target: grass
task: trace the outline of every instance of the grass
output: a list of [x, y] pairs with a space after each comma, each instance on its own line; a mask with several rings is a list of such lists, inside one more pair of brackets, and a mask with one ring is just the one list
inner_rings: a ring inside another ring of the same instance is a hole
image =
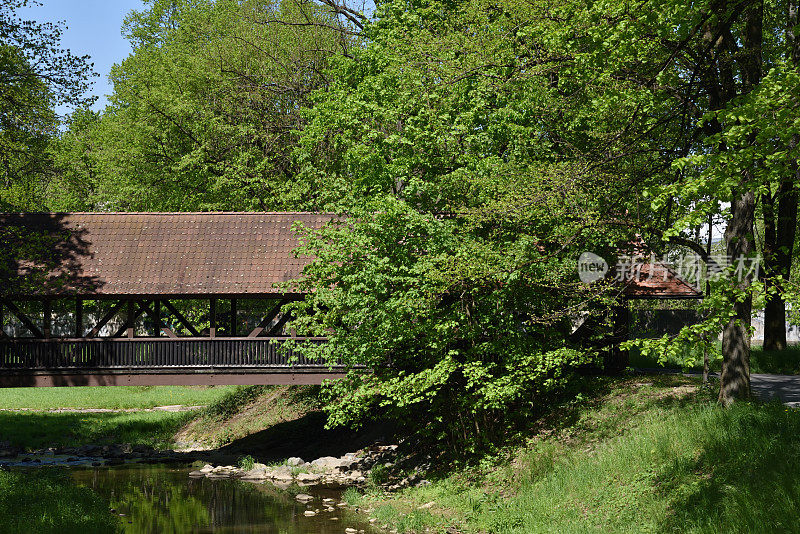
[[764, 373], [787, 374], [795, 375], [800, 374], [800, 346], [793, 345], [782, 351], [764, 351], [761, 346], [751, 348], [751, 372], [756, 373]]
[[13, 445], [27, 449], [34, 449], [52, 446], [78, 446], [92, 444], [106, 444], [119, 443], [140, 444], [162, 449], [172, 446], [174, 433], [191, 417], [191, 412], [143, 412], [121, 413], [89, 413], [0, 412], [0, 439], [9, 442]]
[[248, 386], [246, 387], [234, 388], [227, 391], [208, 406], [205, 411], [205, 415], [227, 419], [235, 415], [243, 408], [264, 394], [272, 390], [265, 386]]
[[34, 477], [25, 472], [0, 472], [0, 532], [9, 533], [38, 533], [68, 534], [75, 533], [84, 534], [118, 532], [122, 530], [118, 518], [109, 513], [108, 503], [88, 488], [78, 487], [64, 470], [37, 470]]
[[[171, 447], [175, 441], [174, 436], [198, 412], [142, 412], [94, 413], [46, 412], [60, 408], [94, 409], [144, 409], [166, 405], [211, 406], [241, 389], [236, 387], [186, 387], [160, 386], [156, 387], [69, 387], [0, 389], [0, 407], [6, 410], [0, 412], [0, 440], [29, 450], [53, 446], [78, 446], [92, 444], [126, 443], [144, 445], [162, 449]], [[7, 411], [20, 408], [36, 411]]]
[[156, 406], [171, 405], [204, 406], [214, 403], [238, 389], [234, 386], [190, 387], [172, 386], [119, 386], [113, 387], [94, 387], [10, 388], [0, 390], [0, 409], [30, 409], [45, 410], [57, 408], [87, 408], [132, 409], [151, 408]]
[[220, 447], [280, 423], [297, 419], [309, 411], [319, 408], [319, 402], [317, 397], [318, 387], [310, 386], [248, 386], [232, 389], [208, 406], [182, 428], [177, 437], [180, 441], [195, 442]]
[[800, 514], [800, 413], [778, 404], [739, 404], [725, 411], [711, 400], [713, 393], [701, 390], [693, 380], [672, 375], [594, 384], [595, 390], [609, 389], [605, 395], [554, 411], [521, 446], [470, 470], [441, 475], [428, 486], [411, 488], [396, 494], [370, 493], [361, 497], [379, 522], [389, 523], [401, 532], [444, 531], [449, 528], [464, 532], [511, 533], [563, 532], [690, 532], [695, 533], [800, 532], [796, 519]]
[[256, 462], [255, 462], [254, 458], [250, 455], [246, 455], [239, 458], [237, 462], [238, 467], [247, 471], [252, 470]]
[[[782, 374], [793, 375], [800, 374], [800, 346], [790, 346], [786, 349], [781, 351], [766, 351], [759, 345], [754, 345], [751, 349], [750, 367], [752, 373]], [[702, 352], [692, 347], [685, 347], [678, 358], [670, 359], [664, 367], [669, 369], [693, 371], [702, 371]], [[662, 367], [655, 358], [641, 355], [637, 350], [630, 350], [630, 366], [637, 368], [657, 368]], [[721, 368], [721, 360], [711, 361], [710, 369], [718, 373]], [[682, 365], [688, 358], [700, 363], [689, 367]]]
[[[0, 391], [0, 407], [29, 408], [43, 411], [0, 411], [0, 440], [28, 450], [55, 446], [124, 443], [145, 445], [160, 449], [170, 448], [177, 442], [199, 442], [206, 445], [221, 446], [284, 421], [290, 421], [317, 407], [316, 387], [295, 387], [233, 386], [229, 387], [152, 387], [32, 388]], [[111, 412], [56, 412], [44, 411], [62, 407], [94, 408], [141, 409], [166, 404], [207, 405], [202, 409], [185, 412], [151, 411]], [[15, 400], [14, 392], [20, 392], [20, 398]]]

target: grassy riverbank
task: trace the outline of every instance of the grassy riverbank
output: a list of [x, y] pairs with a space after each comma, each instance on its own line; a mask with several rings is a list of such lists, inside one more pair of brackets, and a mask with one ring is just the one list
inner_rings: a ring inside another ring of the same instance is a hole
[[[517, 533], [557, 532], [800, 532], [795, 519], [800, 515], [800, 412], [777, 404], [741, 404], [725, 411], [715, 403], [715, 392], [702, 389], [696, 379], [673, 375], [586, 379], [582, 392], [571, 402], [555, 407], [502, 450], [474, 466], [459, 466], [444, 458], [433, 461], [436, 471], [425, 475], [431, 483], [391, 493], [380, 488], [374, 475], [366, 491], [348, 490], [347, 499], [382, 523], [403, 532]], [[315, 388], [287, 387], [233, 388], [201, 410], [190, 412], [80, 413], [0, 412], [0, 435], [29, 447], [91, 443], [140, 443], [162, 446], [185, 440], [212, 445], [231, 455], [248, 455], [265, 462], [294, 455], [309, 458], [353, 451], [387, 434], [381, 426], [361, 432], [325, 430]], [[92, 515], [93, 504], [76, 495], [77, 508], [55, 510], [65, 523]], [[41, 484], [60, 492], [58, 479], [40, 481], [36, 476], [28, 481], [0, 477], [0, 484], [26, 488], [25, 484]], [[0, 511], [0, 520], [13, 521], [13, 514]], [[1, 506], [15, 506], [14, 492]]]
[[643, 377], [629, 380], [597, 382], [592, 389], [606, 392], [556, 410], [520, 445], [485, 461], [482, 466], [440, 474], [431, 484], [391, 494], [376, 490], [350, 499], [372, 510], [372, 516], [405, 532], [425, 530], [504, 533], [575, 532], [793, 532], [799, 529], [796, 519], [800, 513], [800, 412], [776, 405], [743, 404], [724, 411], [713, 402], [712, 394], [700, 390], [694, 381], [678, 377]]
[[0, 440], [24, 449], [66, 446], [72, 447], [93, 444], [119, 444], [144, 445], [159, 449], [170, 448], [174, 442], [174, 434], [193, 416], [192, 412], [144, 412], [122, 413], [56, 413], [27, 411], [29, 412], [0, 412]]
[[232, 390], [200, 412], [180, 430], [175, 439], [185, 443], [194, 443], [204, 447], [221, 447], [263, 430], [285, 422], [299, 419], [308, 413], [322, 408], [317, 395], [320, 388], [312, 386], [249, 386]]
[[[31, 388], [0, 390], [0, 441], [28, 450], [48, 447], [125, 443], [163, 449], [186, 445], [203, 448], [225, 447], [266, 430], [282, 432], [282, 424], [299, 427], [296, 433], [321, 432], [325, 420], [319, 412], [318, 388], [291, 386], [227, 386], [222, 387], [124, 387], [70, 388]], [[152, 410], [153, 406], [182, 405], [196, 408], [189, 411]], [[258, 449], [258, 442], [240, 446], [243, 455], [250, 454], [249, 448]], [[104, 412], [90, 411], [97, 409], [126, 411]], [[304, 417], [312, 413], [312, 425]]]

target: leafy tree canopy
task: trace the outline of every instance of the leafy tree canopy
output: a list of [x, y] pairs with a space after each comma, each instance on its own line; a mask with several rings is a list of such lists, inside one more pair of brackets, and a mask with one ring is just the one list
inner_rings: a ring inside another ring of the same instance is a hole
[[0, 201], [17, 209], [42, 209], [43, 195], [51, 168], [47, 152], [48, 141], [56, 134], [58, 122], [54, 107], [62, 104], [77, 107], [89, 105], [94, 98], [85, 96], [93, 73], [88, 56], [79, 57], [60, 47], [61, 26], [53, 23], [42, 24], [20, 18], [16, 12], [30, 3], [26, 0], [9, 0], [0, 4], [0, 176], [2, 180]]

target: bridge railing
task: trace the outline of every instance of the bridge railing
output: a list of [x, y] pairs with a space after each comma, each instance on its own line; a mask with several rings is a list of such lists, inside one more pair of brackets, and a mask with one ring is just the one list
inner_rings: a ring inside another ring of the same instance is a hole
[[326, 338], [284, 338], [108, 338], [94, 339], [6, 340], [0, 341], [0, 371], [50, 370], [57, 369], [135, 369], [205, 368], [334, 368], [341, 367], [327, 362], [311, 361], [289, 347], [280, 347], [289, 339], [321, 344], [326, 342]]

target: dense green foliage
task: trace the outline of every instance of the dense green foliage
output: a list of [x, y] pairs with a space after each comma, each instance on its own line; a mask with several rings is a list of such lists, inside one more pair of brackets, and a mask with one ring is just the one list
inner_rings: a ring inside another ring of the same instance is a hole
[[92, 73], [88, 57], [77, 57], [60, 47], [61, 25], [49, 23], [41, 24], [20, 18], [16, 10], [29, 4], [28, 0], [9, 0], [0, 4], [0, 207], [9, 206], [19, 209], [42, 209], [53, 171], [52, 160], [48, 152], [49, 142], [56, 134], [58, 119], [54, 110], [56, 105], [63, 104], [78, 107], [87, 105], [92, 99], [85, 96]]
[[586, 170], [587, 157], [549, 140], [549, 116], [575, 104], [552, 87], [549, 68], [538, 66], [539, 26], [529, 6], [505, 5], [503, 10], [477, 1], [415, 8], [399, 1], [382, 5], [367, 32], [368, 45], [352, 59], [340, 59], [331, 73], [332, 82], [309, 113], [299, 149], [303, 174], [323, 181], [326, 206], [347, 218], [310, 238], [305, 251], [318, 259], [306, 272], [300, 287], [315, 290], [311, 298], [295, 307], [295, 327], [318, 335], [332, 330], [331, 343], [314, 351], [320, 356], [375, 367], [375, 374], [352, 373], [351, 380], [334, 385], [335, 398], [329, 406], [332, 423], [357, 422], [373, 409], [393, 411], [461, 451], [465, 440], [483, 446], [493, 441], [511, 413], [523, 419], [539, 407], [546, 394], [563, 385], [574, 366], [589, 362], [592, 356], [567, 344], [574, 314], [597, 297], [582, 289], [575, 276], [575, 259], [585, 249], [608, 251], [615, 232], [604, 225], [609, 200], [620, 208], [617, 184], [595, 187], [608, 177], [600, 170]]
[[[685, 70], [710, 68], [718, 59], [706, 56], [697, 24], [716, 24], [728, 15], [739, 16], [734, 7], [653, 2], [633, 7], [624, 4], [563, 2], [556, 6], [509, 2], [394, 2], [382, 2], [366, 32], [366, 45], [349, 58], [338, 58], [331, 71], [332, 84], [318, 93], [297, 151], [303, 179], [322, 181], [325, 206], [343, 218], [310, 240], [302, 251], [316, 257], [300, 287], [315, 290], [307, 302], [295, 306], [296, 327], [316, 334], [333, 333], [330, 345], [311, 349], [317, 356], [377, 367], [373, 376], [354, 373], [350, 382], [339, 383], [330, 410], [333, 422], [354, 422], [376, 409], [421, 415], [420, 427], [453, 443], [492, 441], [494, 428], [508, 423], [508, 414], [527, 416], [591, 354], [571, 347], [566, 337], [579, 314], [603, 309], [597, 295], [579, 289], [574, 276], [577, 254], [589, 249], [613, 259], [640, 232], [659, 251], [667, 241], [689, 242], [698, 221], [710, 214], [697, 204], [717, 208], [743, 192], [703, 177], [716, 167], [708, 164], [691, 176], [710, 188], [686, 195], [687, 177], [675, 171], [676, 162], [716, 142], [699, 119], [722, 108], [707, 98], [718, 82], [697, 86]], [[706, 306], [717, 311], [708, 320], [676, 337], [643, 344], [644, 348], [672, 354], [735, 321], [737, 295], [748, 294], [749, 286], [724, 281]], [[730, 346], [744, 342], [744, 326], [725, 334]], [[749, 240], [746, 221], [737, 224], [733, 242]], [[744, 95], [754, 84], [736, 79], [737, 91]], [[675, 199], [679, 192], [693, 200]]]
[[[85, 207], [124, 210], [277, 210], [313, 204], [314, 191], [297, 184], [291, 154], [302, 119], [299, 111], [308, 106], [307, 94], [326, 83], [323, 73], [330, 55], [348, 49], [351, 41], [335, 29], [336, 21], [312, 4], [289, 0], [282, 2], [263, 1], [155, 0], [142, 11], [130, 13], [122, 29], [135, 50], [110, 73], [115, 91], [99, 122], [91, 116], [78, 117], [59, 141], [63, 174], [69, 190], [82, 192]], [[302, 20], [308, 24], [282, 24]]]

